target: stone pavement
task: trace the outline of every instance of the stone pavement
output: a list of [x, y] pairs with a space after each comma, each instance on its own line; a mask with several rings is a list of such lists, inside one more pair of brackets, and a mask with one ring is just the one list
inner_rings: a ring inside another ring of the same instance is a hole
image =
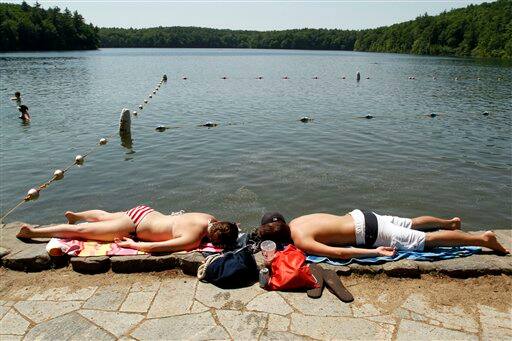
[[242, 289], [224, 290], [198, 281], [193, 277], [177, 276], [173, 278], [156, 277], [133, 283], [84, 286], [66, 285], [65, 280], [59, 281], [60, 287], [49, 287], [43, 283], [22, 287], [11, 287], [0, 292], [0, 341], [41, 339], [148, 340], [308, 340], [312, 339], [415, 340], [439, 339], [458, 340], [512, 340], [512, 311], [510, 301], [505, 310], [477, 303], [469, 309], [460, 306], [434, 305], [420, 292], [408, 294], [405, 299], [391, 306], [386, 303], [386, 293], [379, 294], [376, 300], [359, 293], [352, 304], [342, 303], [326, 290], [319, 300], [308, 299], [304, 293], [292, 292], [267, 292], [256, 285]]
[[[75, 271], [82, 273], [102, 273], [111, 270], [117, 273], [125, 273], [159, 271], [177, 268], [181, 269], [184, 273], [196, 276], [198, 266], [205, 260], [198, 252], [157, 255], [123, 256], [119, 257], [50, 257], [45, 250], [45, 244], [47, 240], [37, 240], [32, 243], [24, 243], [15, 238], [15, 234], [19, 231], [22, 222], [14, 222], [4, 225], [0, 225], [0, 262], [3, 267], [14, 270], [33, 272], [68, 266]], [[341, 267], [323, 266], [331, 268], [341, 275], [356, 274], [373, 274], [384, 273], [391, 277], [418, 277], [422, 274], [437, 273], [463, 278], [485, 275], [512, 275], [512, 256], [498, 256], [491, 252], [484, 250], [482, 253], [468, 257], [434, 262], [419, 262], [408, 260], [403, 260], [373, 266], [354, 264]], [[512, 248], [512, 229], [503, 229], [495, 231], [499, 240], [508, 248]]]

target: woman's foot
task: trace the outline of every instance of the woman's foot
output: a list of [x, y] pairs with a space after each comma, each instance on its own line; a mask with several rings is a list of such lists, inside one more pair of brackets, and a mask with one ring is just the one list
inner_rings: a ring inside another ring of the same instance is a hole
[[511, 253], [504, 246], [499, 243], [494, 232], [490, 231], [486, 231], [482, 236], [484, 242], [483, 246], [491, 249], [497, 252], [502, 254], [506, 254]]
[[74, 224], [78, 221], [80, 220], [79, 216], [73, 212], [71, 211], [67, 211], [66, 210], [65, 215], [68, 221], [68, 224]]
[[18, 238], [31, 238], [32, 236], [32, 227], [31, 227], [27, 225], [22, 225], [20, 229], [20, 230], [16, 236]]
[[457, 230], [461, 229], [461, 220], [459, 217], [455, 217], [451, 219], [443, 226], [444, 229], [451, 230]]

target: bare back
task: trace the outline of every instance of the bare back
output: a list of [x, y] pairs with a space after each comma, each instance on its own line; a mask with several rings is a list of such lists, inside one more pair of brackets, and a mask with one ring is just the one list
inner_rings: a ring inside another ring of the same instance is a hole
[[354, 220], [349, 214], [341, 216], [320, 213], [302, 216], [294, 219], [289, 223], [292, 238], [295, 244], [300, 248], [302, 243], [309, 240], [313, 240], [326, 245], [332, 246], [355, 245], [356, 241]]
[[206, 234], [209, 220], [216, 220], [213, 216], [203, 213], [187, 213], [175, 215], [165, 215], [159, 212], [155, 211], [146, 216], [137, 229], [137, 236], [140, 240], [153, 242], [164, 241], [186, 236], [187, 239], [200, 241]]

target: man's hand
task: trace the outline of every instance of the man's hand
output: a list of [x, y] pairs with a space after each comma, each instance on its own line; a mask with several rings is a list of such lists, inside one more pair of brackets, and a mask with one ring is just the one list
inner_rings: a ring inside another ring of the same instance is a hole
[[127, 237], [123, 237], [123, 240], [121, 240], [118, 238], [117, 238], [114, 240], [117, 245], [118, 246], [120, 247], [133, 249], [138, 250], [138, 243], [133, 240], [132, 239]]
[[394, 256], [396, 252], [396, 249], [393, 247], [386, 247], [382, 246], [377, 248], [376, 249], [379, 256]]

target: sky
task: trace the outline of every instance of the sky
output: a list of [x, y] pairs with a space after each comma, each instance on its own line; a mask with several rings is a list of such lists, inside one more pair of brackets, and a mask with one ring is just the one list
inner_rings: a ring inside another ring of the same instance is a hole
[[[432, 15], [438, 14], [446, 10], [482, 3], [486, 1], [416, 0], [320, 0], [316, 1], [286, 0], [279, 1], [265, 0], [214, 1], [160, 0], [155, 1], [135, 0], [116, 0], [104, 1], [96, 0], [50, 1], [38, 0], [44, 8], [57, 6], [63, 9], [77, 10], [88, 22], [100, 27], [112, 27], [137, 28], [161, 26], [192, 26], [252, 30], [276, 30], [296, 28], [325, 28], [356, 29], [371, 28], [388, 25], [413, 19], [425, 13]], [[33, 6], [36, 1], [26, 1]], [[17, 4], [23, 1], [9, 1]]]

